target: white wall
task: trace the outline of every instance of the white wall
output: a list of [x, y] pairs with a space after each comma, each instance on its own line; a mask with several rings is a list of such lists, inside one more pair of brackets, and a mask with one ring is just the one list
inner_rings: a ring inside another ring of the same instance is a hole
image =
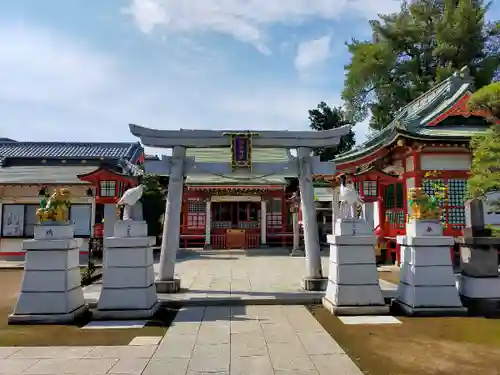
[[414, 171], [414, 157], [412, 156], [408, 156], [406, 159], [406, 172], [409, 172]]
[[[0, 203], [5, 204], [39, 204], [41, 199], [38, 195], [40, 187], [35, 185], [11, 185], [9, 186], [2, 186], [0, 190], [2, 195], [0, 197]], [[92, 204], [94, 198], [86, 196], [86, 191], [90, 185], [86, 184], [82, 184], [78, 185], [60, 185], [47, 188], [51, 194], [55, 187], [59, 188], [66, 187], [72, 192], [72, 202], [76, 204]], [[18, 238], [0, 237], [0, 252], [22, 252], [22, 242], [28, 238]], [[82, 242], [80, 250], [84, 251], [88, 250], [88, 240], [81, 238]], [[92, 227], [94, 218], [91, 218], [91, 225]], [[0, 218], [2, 215], [2, 211], [0, 211]]]
[[442, 171], [451, 170], [470, 170], [471, 164], [471, 154], [430, 154], [421, 154], [421, 170], [438, 170]]

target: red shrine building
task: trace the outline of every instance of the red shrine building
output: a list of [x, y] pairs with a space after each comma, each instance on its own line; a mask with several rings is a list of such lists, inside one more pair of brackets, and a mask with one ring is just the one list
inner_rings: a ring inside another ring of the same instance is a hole
[[[293, 231], [290, 212], [292, 203], [287, 198], [287, 175], [278, 173], [263, 176], [253, 173], [250, 168], [237, 168], [230, 176], [209, 174], [186, 175], [181, 220], [181, 247], [208, 247], [217, 249], [226, 248], [255, 248], [264, 245], [282, 246], [291, 244]], [[234, 148], [195, 148], [187, 150], [187, 156], [194, 157], [203, 170], [203, 163], [238, 163]], [[243, 162], [249, 167], [251, 163], [283, 163], [288, 161], [289, 153], [286, 149], [266, 149], [252, 148]]]
[[[388, 260], [399, 262], [399, 249], [396, 243], [396, 236], [405, 234], [405, 225], [408, 213], [407, 189], [414, 187], [423, 187], [427, 193], [432, 194], [435, 186], [447, 186], [447, 197], [443, 218], [445, 225], [444, 234], [456, 237], [461, 236], [465, 223], [465, 196], [472, 155], [469, 146], [469, 141], [472, 134], [487, 130], [493, 120], [498, 123], [498, 119], [491, 117], [487, 111], [470, 112], [467, 105], [474, 88], [468, 69], [464, 68], [436, 86], [400, 110], [393, 122], [369, 140], [349, 152], [339, 156], [336, 160], [337, 176], [344, 173], [353, 181], [364, 201], [373, 204], [373, 217], [374, 231], [377, 236], [379, 250], [383, 250]], [[329, 175], [322, 178], [329, 179]]]

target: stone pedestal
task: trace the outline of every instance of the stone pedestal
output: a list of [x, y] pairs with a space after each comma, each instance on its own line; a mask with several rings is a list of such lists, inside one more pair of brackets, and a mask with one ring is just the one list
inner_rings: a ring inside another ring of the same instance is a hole
[[442, 236], [442, 224], [438, 221], [421, 220], [423, 221], [413, 220], [407, 224], [407, 236], [397, 236], [397, 241], [401, 248], [401, 261], [400, 280], [397, 297], [395, 304], [409, 315], [459, 315], [464, 314], [468, 311], [462, 305], [455, 283], [455, 278], [450, 255], [450, 248], [454, 243], [453, 237]]
[[335, 235], [328, 235], [328, 241], [330, 245], [330, 254], [329, 277], [326, 293], [322, 304], [334, 314], [339, 315], [374, 315], [388, 313], [389, 309], [385, 304], [378, 278], [375, 256], [375, 247], [376, 239], [369, 227], [364, 220], [356, 219], [338, 219], [335, 224]]
[[463, 239], [460, 245], [461, 273], [457, 280], [457, 287], [463, 303], [472, 313], [485, 314], [498, 314], [500, 311], [500, 280], [497, 261], [497, 246], [500, 245], [500, 238], [492, 237], [471, 237]]
[[154, 281], [153, 252], [147, 233], [147, 225], [145, 221], [124, 220], [116, 222], [114, 230], [115, 237], [109, 237], [104, 240], [105, 255], [102, 288], [100, 296], [94, 316], [97, 319], [138, 319], [151, 318], [159, 307]]
[[23, 248], [26, 252], [26, 257], [23, 280], [19, 297], [13, 313], [8, 317], [9, 324], [64, 324], [71, 323], [87, 311], [81, 286], [81, 279], [79, 265], [79, 249], [77, 241], [73, 238], [75, 229], [69, 225], [41, 225], [35, 227], [34, 239], [23, 241]]

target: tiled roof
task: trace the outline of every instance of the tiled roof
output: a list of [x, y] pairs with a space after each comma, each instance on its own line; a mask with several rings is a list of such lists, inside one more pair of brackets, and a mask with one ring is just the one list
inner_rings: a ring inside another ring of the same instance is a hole
[[58, 142], [0, 142], [0, 158], [100, 158], [100, 157], [117, 159], [131, 157], [138, 145], [137, 143], [86, 143], [72, 142], [68, 143]]
[[84, 184], [86, 183], [78, 179], [78, 175], [89, 173], [95, 170], [96, 166], [14, 166], [7, 168], [0, 168], [0, 184], [16, 184], [20, 183], [47, 184], [55, 183], [60, 184]]
[[337, 156], [334, 161], [340, 164], [358, 159], [389, 144], [396, 139], [398, 134], [405, 134], [417, 137], [453, 137], [465, 139], [469, 138], [473, 133], [477, 131], [474, 127], [464, 126], [460, 130], [444, 131], [441, 129], [432, 129], [427, 127], [428, 122], [449, 108], [466, 93], [474, 91], [473, 81], [468, 70], [465, 68], [460, 71], [455, 73], [410, 103], [399, 110], [394, 119], [390, 124], [371, 138], [347, 152]]

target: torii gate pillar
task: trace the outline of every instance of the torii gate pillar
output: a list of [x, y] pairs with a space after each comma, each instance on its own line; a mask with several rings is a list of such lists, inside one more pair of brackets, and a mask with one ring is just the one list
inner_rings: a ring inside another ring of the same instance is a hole
[[301, 202], [301, 206], [304, 229], [304, 239], [307, 274], [303, 281], [303, 287], [307, 290], [320, 290], [326, 287], [326, 283], [323, 278], [320, 251], [319, 237], [314, 198], [314, 191], [313, 182], [311, 149], [306, 147], [301, 147], [297, 149], [297, 155], [299, 167], [299, 183]]
[[186, 148], [181, 146], [175, 146], [172, 152], [170, 174], [169, 184], [166, 202], [159, 268], [159, 277], [156, 281], [156, 290], [160, 293], [174, 293], [179, 291], [180, 287], [180, 279], [174, 277], [175, 266], [177, 250], [179, 246], [180, 234], [180, 225], [181, 227], [180, 216], [181, 212], [184, 180], [184, 161], [186, 154]]

